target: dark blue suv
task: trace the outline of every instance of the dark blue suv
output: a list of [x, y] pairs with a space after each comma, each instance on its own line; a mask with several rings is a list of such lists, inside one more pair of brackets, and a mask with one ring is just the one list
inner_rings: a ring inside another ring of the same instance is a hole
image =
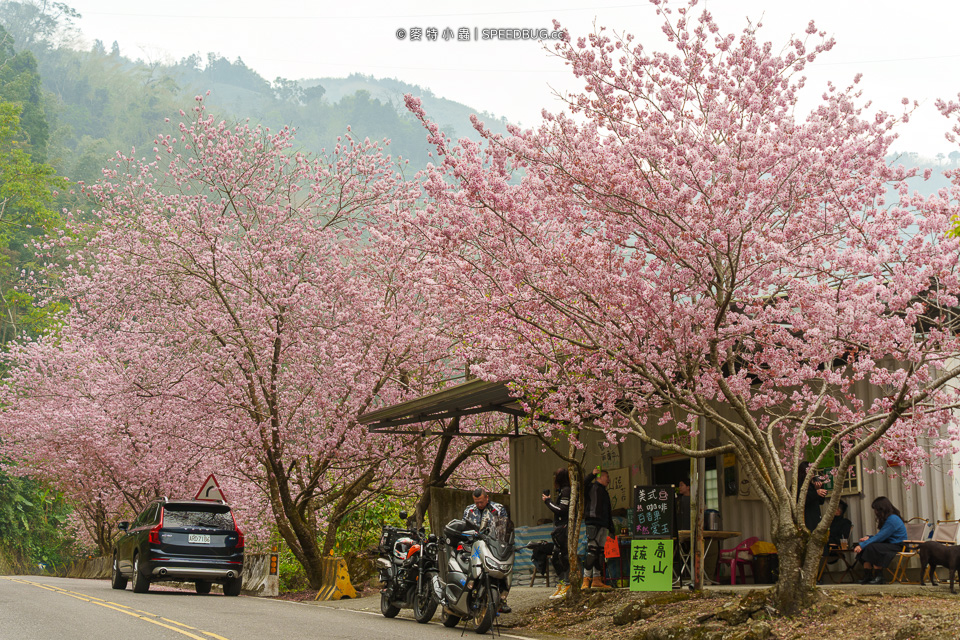
[[212, 582], [222, 583], [224, 595], [235, 596], [240, 594], [244, 547], [244, 536], [237, 526], [230, 507], [220, 501], [172, 500], [161, 498], [149, 504], [133, 522], [122, 522], [118, 524], [121, 534], [114, 546], [112, 573], [112, 588], [125, 590], [128, 580], [133, 579], [133, 592], [142, 593], [148, 591], [150, 582], [169, 580], [194, 581], [197, 593], [210, 593]]

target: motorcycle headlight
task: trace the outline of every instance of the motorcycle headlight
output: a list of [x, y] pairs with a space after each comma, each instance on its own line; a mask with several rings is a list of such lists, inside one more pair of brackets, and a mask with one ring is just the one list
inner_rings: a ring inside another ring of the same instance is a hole
[[487, 556], [484, 560], [487, 569], [493, 571], [506, 572], [510, 567], [510, 565], [501, 563]]

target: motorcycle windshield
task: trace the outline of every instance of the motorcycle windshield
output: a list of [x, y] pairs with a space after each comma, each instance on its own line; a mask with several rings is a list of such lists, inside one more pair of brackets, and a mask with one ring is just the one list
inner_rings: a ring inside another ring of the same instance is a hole
[[504, 558], [512, 553], [514, 548], [514, 527], [512, 521], [506, 516], [498, 515], [488, 511], [484, 515], [484, 519], [482, 523], [481, 530], [487, 538], [488, 543], [492, 551], [500, 558]]

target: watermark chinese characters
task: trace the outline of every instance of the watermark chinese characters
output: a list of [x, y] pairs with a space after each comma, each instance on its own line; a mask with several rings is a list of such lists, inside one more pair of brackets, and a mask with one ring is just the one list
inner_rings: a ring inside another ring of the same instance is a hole
[[460, 27], [456, 29], [449, 27], [439, 28], [435, 26], [420, 27], [420, 26], [406, 28], [400, 27], [395, 30], [395, 35], [398, 40], [408, 40], [412, 42], [445, 40], [462, 42], [469, 41], [518, 41], [563, 40], [565, 32], [542, 28], [496, 28]]

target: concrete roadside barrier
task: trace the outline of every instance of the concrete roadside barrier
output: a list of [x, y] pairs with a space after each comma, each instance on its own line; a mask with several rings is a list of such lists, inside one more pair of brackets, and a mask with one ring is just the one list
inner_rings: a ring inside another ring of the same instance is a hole
[[111, 577], [112, 567], [112, 557], [94, 557], [92, 558], [85, 558], [71, 564], [66, 571], [66, 577], [71, 578], [98, 579], [106, 579]]
[[245, 554], [242, 572], [242, 592], [246, 595], [269, 597], [279, 596], [278, 553], [269, 553], [267, 554]]
[[[241, 574], [242, 580], [242, 592], [246, 595], [270, 597], [279, 595], [278, 557], [276, 553], [259, 554], [249, 553], [244, 555], [244, 562]], [[104, 557], [85, 558], [74, 562], [65, 572], [66, 577], [73, 578], [100, 579], [110, 579], [112, 570], [112, 557]], [[191, 587], [193, 583], [178, 583], [185, 587]]]
[[315, 600], [338, 600], [346, 598], [353, 599], [357, 598], [357, 593], [350, 581], [348, 568], [345, 559], [341, 557], [322, 558], [321, 587], [318, 592]]

